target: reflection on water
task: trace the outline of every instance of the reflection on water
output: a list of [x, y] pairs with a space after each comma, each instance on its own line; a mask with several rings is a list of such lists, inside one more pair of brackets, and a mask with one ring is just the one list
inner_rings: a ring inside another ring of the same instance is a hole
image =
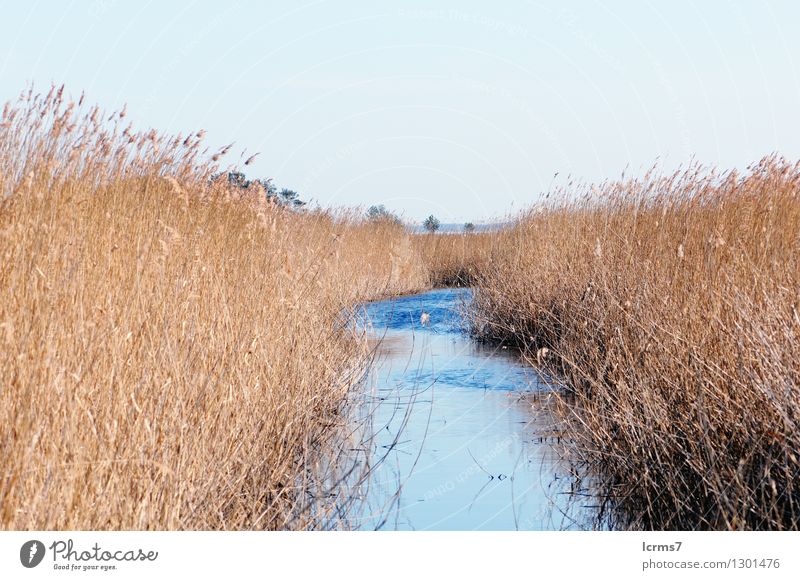
[[[369, 409], [373, 433], [369, 448], [371, 473], [359, 513], [349, 525], [362, 529], [437, 530], [577, 529], [590, 527], [592, 509], [579, 504], [592, 501], [570, 492], [579, 484], [559, 459], [557, 449], [548, 442], [553, 430], [546, 413], [533, 413], [531, 400], [533, 393], [547, 394], [548, 387], [534, 370], [519, 363], [507, 350], [487, 347], [471, 340], [462, 328], [461, 310], [470, 297], [469, 289], [449, 289], [365, 305], [364, 322], [376, 338], [376, 357], [367, 381], [364, 408]], [[429, 314], [430, 323], [422, 326], [422, 312]]]

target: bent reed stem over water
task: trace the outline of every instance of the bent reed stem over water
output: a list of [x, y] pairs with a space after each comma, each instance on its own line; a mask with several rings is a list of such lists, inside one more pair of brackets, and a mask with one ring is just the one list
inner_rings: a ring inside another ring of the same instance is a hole
[[369, 353], [340, 315], [360, 300], [428, 288], [429, 279], [403, 226], [364, 223], [351, 215], [317, 211], [295, 212], [211, 182], [217, 152], [208, 163], [201, 162], [200, 134], [170, 137], [151, 132], [136, 133], [124, 122], [124, 111], [111, 114], [66, 99], [61, 88], [46, 95], [25, 94], [4, 108], [0, 133], [0, 443], [4, 463], [0, 475], [0, 527], [10, 529], [274, 529], [318, 527], [326, 515], [326, 499], [317, 500], [311, 467], [344, 420], [341, 406], [351, 386], [362, 377]]
[[652, 172], [642, 178], [590, 187], [577, 195], [556, 194], [557, 200], [528, 211], [503, 237], [503, 248], [477, 276], [473, 320], [476, 336], [517, 344], [531, 364], [541, 364], [564, 384], [561, 410], [571, 422], [579, 457], [601, 476], [612, 509], [608, 523], [613, 527], [643, 529], [800, 529], [800, 344], [797, 337], [800, 330], [800, 167], [772, 156], [750, 167], [745, 174], [708, 172], [697, 166], [666, 176]]

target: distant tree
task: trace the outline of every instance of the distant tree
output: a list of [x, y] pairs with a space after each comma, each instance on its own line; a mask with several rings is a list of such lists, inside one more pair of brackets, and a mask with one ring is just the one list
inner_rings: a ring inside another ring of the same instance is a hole
[[245, 174], [241, 172], [228, 172], [228, 181], [230, 185], [241, 188], [245, 188], [249, 185], [249, 181], [246, 178]]
[[299, 208], [307, 204], [300, 199], [300, 195], [296, 191], [286, 188], [278, 190], [271, 178], [248, 180], [243, 172], [235, 171], [228, 171], [215, 174], [211, 176], [211, 180], [215, 182], [220, 179], [227, 179], [228, 184], [233, 187], [241, 189], [250, 189], [253, 185], [262, 187], [266, 197], [281, 205], [289, 207]]
[[259, 179], [253, 180], [259, 184], [264, 188], [266, 197], [269, 199], [272, 198], [276, 198], [278, 194], [277, 188], [271, 179], [267, 178], [268, 179]]
[[432, 233], [436, 232], [440, 227], [440, 221], [433, 215], [429, 215], [423, 223], [424, 228], [429, 232]]
[[475, 231], [475, 227], [474, 223], [470, 222], [468, 222], [464, 224], [463, 228], [465, 233], [471, 233]]
[[284, 188], [278, 192], [278, 198], [280, 202], [290, 206], [299, 207], [306, 204], [299, 199], [299, 195], [296, 191]]
[[386, 221], [397, 224], [401, 224], [402, 220], [395, 214], [389, 210], [382, 204], [380, 205], [374, 205], [369, 208], [366, 213], [367, 219], [374, 222]]

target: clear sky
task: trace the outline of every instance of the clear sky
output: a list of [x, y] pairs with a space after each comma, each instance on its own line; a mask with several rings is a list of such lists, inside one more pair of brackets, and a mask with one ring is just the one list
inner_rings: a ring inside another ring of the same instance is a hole
[[44, 90], [53, 81], [110, 109], [127, 103], [130, 117], [140, 127], [180, 132], [205, 128], [210, 146], [235, 142], [237, 150], [260, 154], [247, 175], [269, 178], [325, 205], [385, 205], [415, 220], [434, 212], [444, 222], [478, 221], [526, 206], [554, 184], [564, 183], [568, 175], [591, 181], [642, 171], [658, 160], [668, 169], [692, 158], [726, 168], [741, 167], [775, 150], [792, 159], [800, 158], [800, 3], [789, 1], [552, 2], [475, 0], [382, 2], [353, 1], [177, 2], [98, 0], [0, 2], [0, 99], [12, 99], [31, 81]]

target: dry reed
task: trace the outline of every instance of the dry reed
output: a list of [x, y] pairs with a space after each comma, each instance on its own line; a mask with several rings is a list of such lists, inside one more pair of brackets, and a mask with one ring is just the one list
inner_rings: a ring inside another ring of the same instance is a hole
[[477, 273], [484, 269], [491, 260], [491, 256], [497, 249], [499, 237], [494, 233], [483, 232], [476, 233], [421, 234], [413, 237], [415, 244], [421, 258], [423, 267], [428, 274], [431, 285], [436, 287], [449, 286], [453, 287], [471, 285]]
[[557, 200], [527, 212], [512, 230], [502, 233], [504, 248], [477, 276], [474, 321], [477, 336], [517, 344], [531, 364], [540, 364], [565, 385], [562, 410], [569, 417], [581, 456], [591, 471], [601, 474], [611, 510], [607, 523], [613, 527], [653, 529], [796, 529], [800, 527], [800, 354], [798, 305], [800, 301], [800, 167], [770, 156], [739, 174], [734, 171], [721, 174], [695, 167], [665, 177], [653, 171], [643, 178], [585, 188], [579, 196], [556, 195]]
[[56, 87], [47, 96], [27, 92], [4, 109], [0, 129], [0, 367], [0, 527], [10, 529], [262, 529], [319, 527], [329, 515], [338, 492], [312, 470], [343, 421], [342, 402], [365, 368], [366, 351], [341, 314], [359, 300], [427, 287], [428, 279], [402, 227], [362, 224], [346, 216], [310, 211], [299, 213], [239, 194], [209, 180], [226, 148], [206, 155], [201, 148], [202, 133], [173, 137], [124, 127], [124, 112], [108, 114], [67, 100]]

